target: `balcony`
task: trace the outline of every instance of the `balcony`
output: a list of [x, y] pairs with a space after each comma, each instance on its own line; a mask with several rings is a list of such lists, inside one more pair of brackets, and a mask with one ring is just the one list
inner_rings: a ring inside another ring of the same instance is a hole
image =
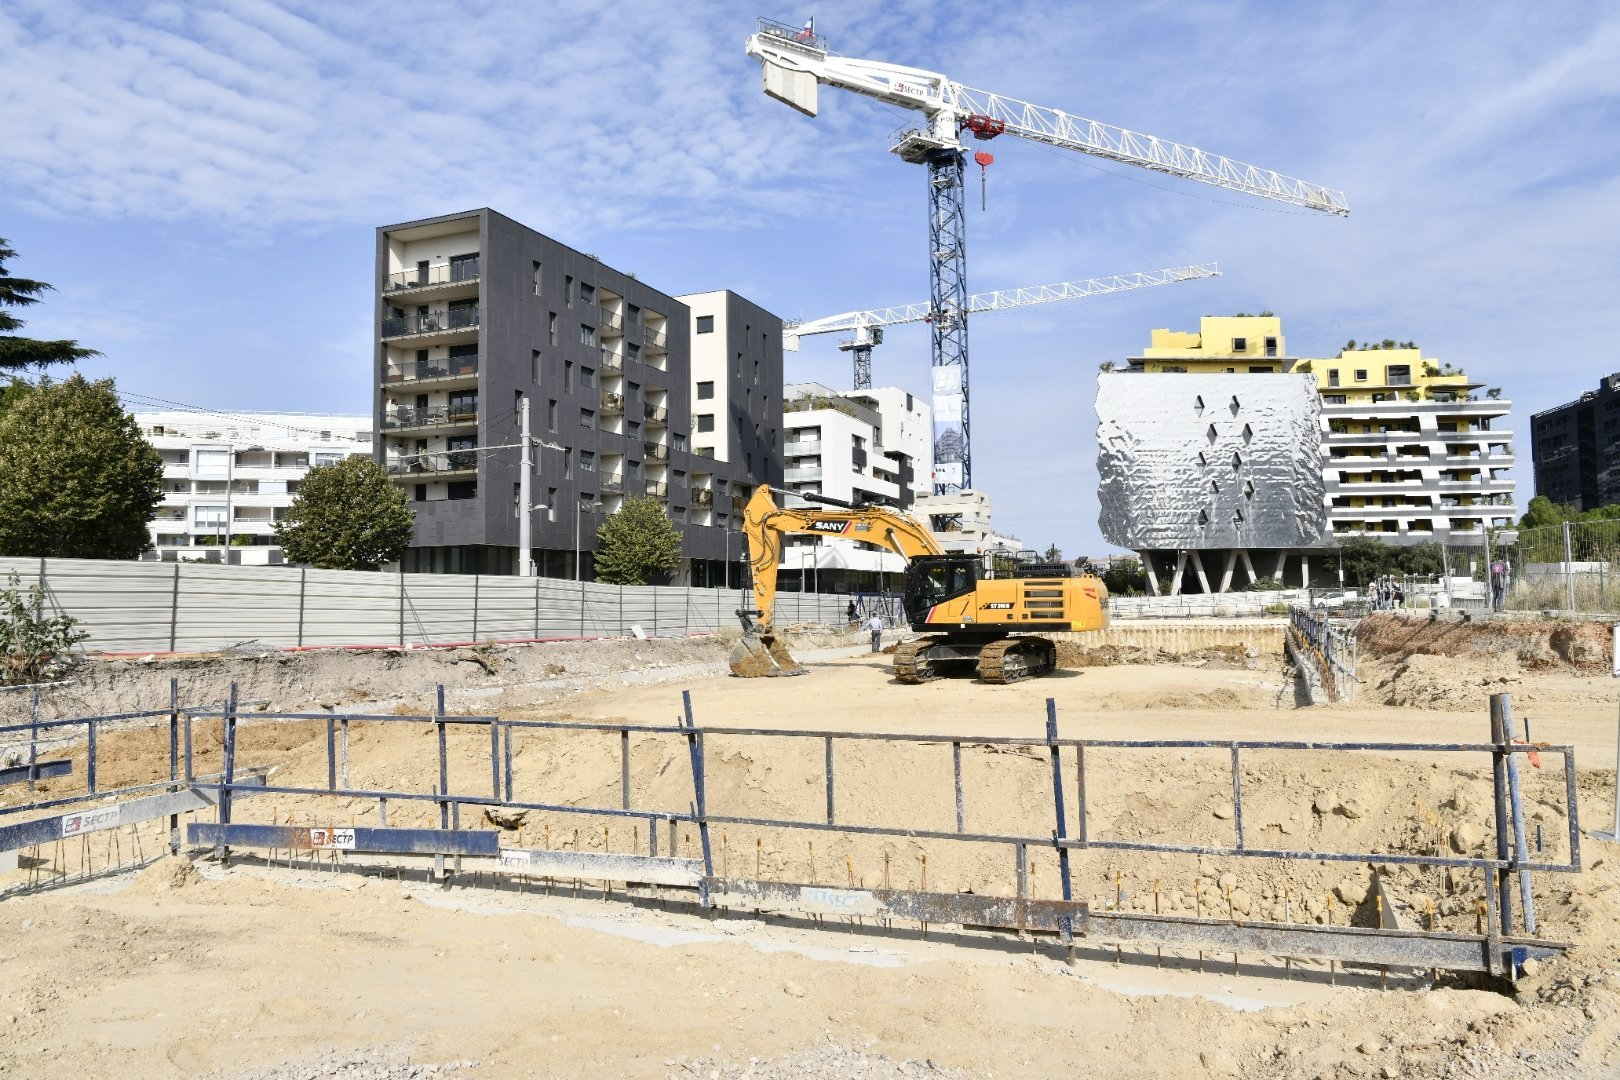
[[622, 495], [624, 490], [623, 481], [623, 475], [619, 473], [603, 474], [600, 482], [599, 491], [601, 495]]
[[667, 427], [668, 413], [667, 409], [643, 402], [644, 419], [649, 427]]
[[599, 307], [599, 331], [602, 337], [613, 337], [622, 336], [623, 330], [622, 315], [605, 307]]
[[714, 501], [714, 493], [711, 489], [699, 488], [694, 488], [691, 493], [693, 505], [705, 507], [712, 506]]
[[644, 443], [644, 455], [646, 460], [650, 462], [655, 461], [662, 462], [668, 460], [669, 447], [660, 444]]
[[391, 477], [421, 481], [442, 480], [475, 477], [477, 472], [477, 453], [471, 449], [441, 452], [421, 453], [391, 458], [386, 465], [386, 470]]
[[384, 282], [384, 294], [405, 292], [421, 293], [459, 290], [463, 286], [476, 286], [480, 278], [480, 259], [473, 258], [422, 268], [415, 268], [388, 275]]
[[476, 356], [469, 356], [427, 361], [414, 360], [407, 363], [386, 365], [382, 382], [385, 386], [406, 383], [448, 387], [454, 385], [470, 385], [476, 382], [478, 371], [478, 360]]
[[448, 429], [462, 427], [476, 427], [478, 420], [476, 405], [471, 403], [448, 406], [411, 407], [404, 406], [385, 411], [383, 425], [384, 430], [399, 431], [419, 429]]
[[479, 322], [479, 309], [475, 306], [456, 306], [440, 312], [385, 317], [382, 321], [382, 337], [386, 339], [409, 338], [422, 345], [432, 342], [475, 338]]
[[823, 471], [820, 466], [810, 468], [784, 469], [784, 482], [799, 482], [818, 481], [822, 479]]
[[616, 375], [621, 375], [623, 370], [622, 359], [619, 355], [603, 347], [599, 353], [599, 372], [604, 377]]
[[644, 486], [644, 489], [646, 497], [662, 500], [667, 500], [668, 496], [668, 486], [665, 482], [647, 481]]
[[797, 442], [789, 442], [784, 445], [783, 455], [790, 457], [797, 456], [819, 456], [822, 452], [822, 443], [818, 441]]
[[624, 411], [623, 395], [615, 393], [601, 393], [601, 415], [606, 416], [615, 416], [622, 415]]
[[648, 350], [662, 352], [666, 351], [666, 335], [664, 331], [647, 325], [643, 330], [643, 337], [644, 345]]

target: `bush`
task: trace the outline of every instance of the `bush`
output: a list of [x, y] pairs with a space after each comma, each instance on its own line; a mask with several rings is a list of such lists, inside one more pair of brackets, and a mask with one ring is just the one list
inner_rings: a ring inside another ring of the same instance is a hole
[[50, 681], [57, 678], [73, 665], [71, 649], [90, 635], [76, 629], [76, 620], [66, 615], [44, 616], [45, 590], [37, 583], [24, 595], [20, 590], [19, 577], [14, 571], [9, 577], [8, 586], [0, 595], [0, 685], [15, 685]]

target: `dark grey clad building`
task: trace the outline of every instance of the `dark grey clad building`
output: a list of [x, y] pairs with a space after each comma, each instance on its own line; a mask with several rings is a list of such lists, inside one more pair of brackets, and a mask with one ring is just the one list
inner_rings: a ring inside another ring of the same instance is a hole
[[1620, 372], [1603, 378], [1597, 390], [1584, 392], [1577, 400], [1531, 416], [1532, 451], [1536, 493], [1556, 503], [1573, 505], [1583, 511], [1620, 503]]
[[[732, 462], [695, 454], [692, 447], [691, 311], [685, 303], [487, 208], [377, 229], [376, 455], [411, 495], [417, 513], [415, 539], [402, 564], [407, 572], [518, 573], [519, 402], [528, 396], [532, 436], [559, 448], [536, 448], [531, 483], [532, 559], [541, 576], [573, 577], [577, 550], [581, 575], [589, 580], [597, 525], [632, 495], [659, 498], [684, 536], [685, 560], [672, 581], [704, 585], [723, 581], [725, 563], [742, 559], [731, 500], [761, 482], [781, 484], [780, 453]], [[766, 340], [747, 346], [781, 386], [780, 319], [751, 311]], [[753, 422], [775, 426], [767, 400]]]

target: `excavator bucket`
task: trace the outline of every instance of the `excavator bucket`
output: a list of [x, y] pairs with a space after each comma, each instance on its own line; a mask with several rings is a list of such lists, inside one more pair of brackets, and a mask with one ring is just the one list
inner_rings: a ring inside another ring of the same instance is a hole
[[802, 675], [807, 670], [792, 657], [785, 644], [773, 634], [746, 632], [733, 648], [730, 657], [730, 671], [735, 676], [744, 678], [775, 677], [785, 675]]

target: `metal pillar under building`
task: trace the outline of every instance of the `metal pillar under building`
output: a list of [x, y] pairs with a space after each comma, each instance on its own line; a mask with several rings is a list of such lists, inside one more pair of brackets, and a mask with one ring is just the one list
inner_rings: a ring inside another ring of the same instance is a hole
[[926, 157], [930, 202], [929, 229], [932, 321], [933, 493], [951, 494], [971, 486], [971, 457], [970, 453], [967, 300], [965, 257], [964, 155], [960, 149], [934, 149]]

